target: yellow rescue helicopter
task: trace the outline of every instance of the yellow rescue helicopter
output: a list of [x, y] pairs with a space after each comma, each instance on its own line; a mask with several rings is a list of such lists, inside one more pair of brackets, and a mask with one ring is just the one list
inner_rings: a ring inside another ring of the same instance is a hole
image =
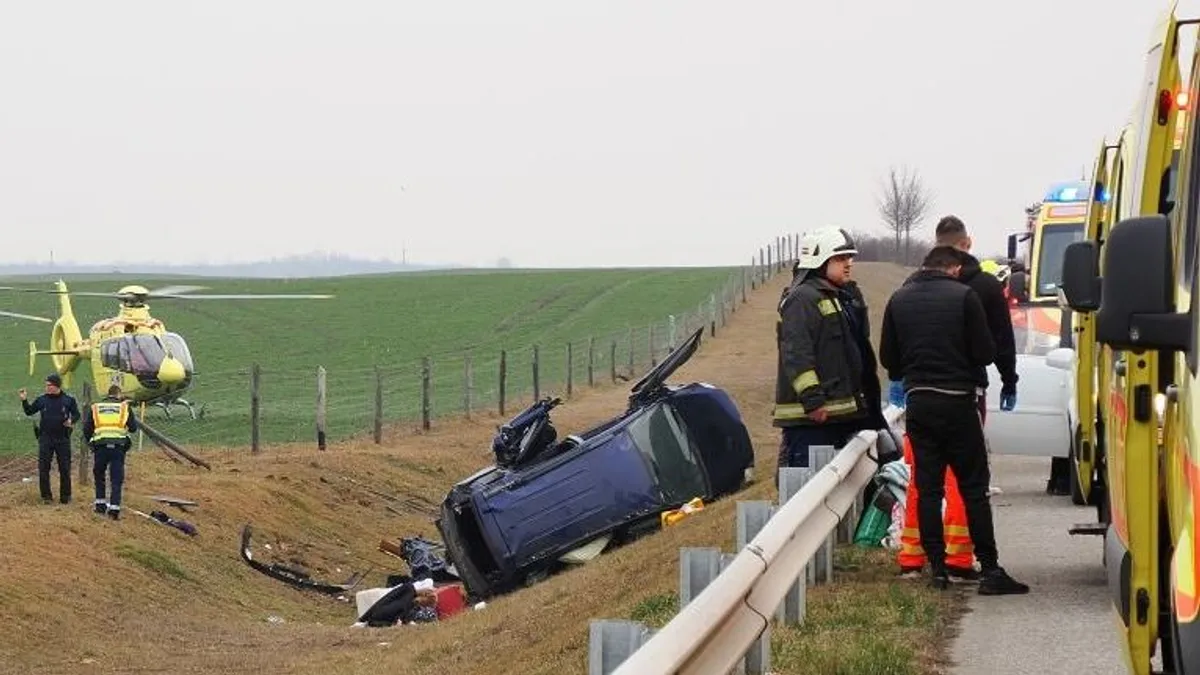
[[[236, 294], [202, 295], [190, 293], [203, 287], [195, 286], [172, 286], [151, 291], [140, 285], [125, 286], [115, 293], [68, 291], [66, 284], [61, 279], [55, 283], [55, 290], [0, 286], [2, 291], [58, 294], [59, 314], [57, 321], [44, 317], [0, 310], [0, 315], [53, 324], [49, 350], [39, 350], [33, 340], [29, 345], [29, 375], [33, 375], [37, 355], [49, 355], [65, 386], [70, 386], [72, 374], [84, 359], [90, 361], [94, 383], [101, 392], [114, 383], [121, 388], [124, 396], [134, 404], [159, 406], [170, 418], [170, 406], [177, 403], [188, 409], [193, 420], [198, 418], [194, 405], [181, 396], [191, 387], [195, 369], [193, 357], [183, 336], [167, 330], [162, 320], [152, 317], [146, 299], [200, 300], [329, 299], [333, 295], [291, 294], [272, 295]], [[93, 324], [86, 339], [82, 335], [71, 305], [70, 295], [115, 298], [120, 302], [117, 315], [102, 319]]]

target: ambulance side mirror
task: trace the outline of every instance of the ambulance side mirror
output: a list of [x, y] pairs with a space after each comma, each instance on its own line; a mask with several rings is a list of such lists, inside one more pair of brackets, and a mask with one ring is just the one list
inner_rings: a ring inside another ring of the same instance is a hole
[[1093, 241], [1080, 241], [1068, 245], [1064, 253], [1063, 274], [1061, 289], [1067, 305], [1072, 310], [1082, 313], [1093, 312], [1100, 308], [1102, 280], [1099, 275], [1098, 248]]
[[1153, 349], [1184, 351], [1190, 347], [1192, 329], [1190, 314], [1176, 312], [1174, 305], [1174, 260], [1170, 222], [1164, 215], [1126, 219], [1114, 225], [1104, 248], [1104, 262], [1105, 276], [1099, 309], [1096, 315], [1096, 337], [1098, 342], [1120, 350], [1136, 350]]

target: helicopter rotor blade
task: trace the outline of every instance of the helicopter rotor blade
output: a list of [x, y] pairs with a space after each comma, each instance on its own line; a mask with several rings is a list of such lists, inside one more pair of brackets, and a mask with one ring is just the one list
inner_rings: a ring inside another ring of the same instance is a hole
[[44, 317], [5, 311], [0, 310], [0, 316], [10, 317], [35, 321], [49, 323], [53, 323], [52, 319]]
[[208, 287], [203, 286], [183, 285], [173, 285], [151, 290], [150, 292], [151, 296], [157, 296], [180, 295], [190, 293], [197, 290], [202, 290]]
[[4, 286], [0, 286], [0, 291], [9, 291], [27, 293], [80, 296], [114, 298], [120, 297], [119, 294], [106, 292], [68, 291], [65, 293], [56, 289], [44, 289]]
[[332, 299], [334, 295], [322, 294], [208, 294], [204, 295], [180, 294], [159, 294], [151, 293], [146, 298], [189, 300], [251, 300], [274, 299]]
[[[150, 292], [146, 294], [134, 293], [95, 292], [81, 291], [66, 291], [67, 295], [76, 296], [121, 299], [136, 297], [151, 299], [194, 300], [248, 300], [271, 299], [330, 299], [335, 296], [328, 294], [190, 294], [189, 290], [204, 288], [196, 286], [173, 286]], [[62, 295], [63, 292], [53, 289], [41, 289], [5, 286], [0, 286], [0, 291]]]

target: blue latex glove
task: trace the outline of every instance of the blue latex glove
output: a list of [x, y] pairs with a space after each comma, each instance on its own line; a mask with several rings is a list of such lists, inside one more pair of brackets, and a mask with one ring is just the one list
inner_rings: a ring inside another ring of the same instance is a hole
[[1005, 411], [1011, 411], [1015, 408], [1017, 401], [1017, 394], [1015, 386], [1012, 387], [1006, 386], [1001, 389], [1000, 398], [1000, 410]]
[[905, 394], [902, 382], [898, 381], [889, 380], [888, 389], [889, 402], [895, 407], [902, 408], [905, 406]]

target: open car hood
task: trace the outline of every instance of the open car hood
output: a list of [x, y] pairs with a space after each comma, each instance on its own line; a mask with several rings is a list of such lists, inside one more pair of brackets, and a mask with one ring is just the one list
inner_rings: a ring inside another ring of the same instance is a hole
[[631, 390], [630, 401], [631, 405], [643, 402], [654, 395], [672, 374], [689, 360], [699, 347], [704, 328], [700, 327], [686, 339], [659, 364], [651, 370], [638, 381]]

